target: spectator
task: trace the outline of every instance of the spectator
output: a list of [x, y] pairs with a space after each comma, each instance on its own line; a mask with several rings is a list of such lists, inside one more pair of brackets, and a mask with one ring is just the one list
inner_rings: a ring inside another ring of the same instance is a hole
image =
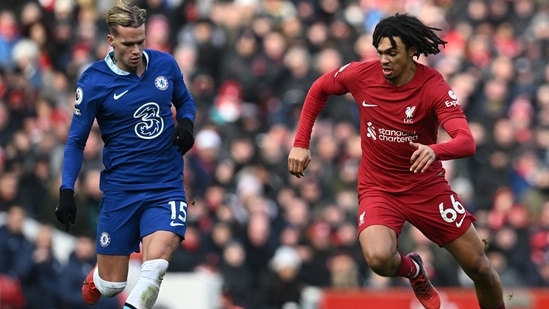
[[168, 267], [168, 271], [173, 272], [193, 272], [200, 266], [210, 266], [206, 257], [206, 250], [204, 242], [204, 237], [202, 236], [200, 231], [196, 226], [188, 225], [184, 241], [181, 242], [179, 247], [174, 252], [169, 266]]
[[12, 51], [15, 45], [20, 38], [20, 27], [17, 20], [17, 17], [14, 11], [5, 9], [0, 11], [0, 68], [9, 69], [13, 69], [14, 63], [11, 61], [12, 57]]
[[81, 295], [81, 285], [89, 271], [93, 268], [96, 262], [95, 247], [95, 238], [85, 234], [77, 235], [76, 242], [74, 249], [70, 254], [68, 261], [63, 267], [59, 276], [59, 288], [57, 289], [61, 303], [59, 309], [86, 309], [90, 308], [113, 309], [117, 309], [121, 307], [123, 303], [122, 299], [118, 297], [112, 298], [103, 297], [92, 307], [84, 302]]
[[[0, 211], [7, 211], [14, 204], [18, 204], [19, 192], [18, 175], [12, 172], [5, 172], [0, 175]], [[24, 209], [21, 205], [17, 205], [20, 207]]]
[[[264, 270], [268, 268], [268, 264], [276, 249], [276, 238], [271, 228], [269, 217], [263, 213], [255, 213], [249, 218], [248, 223], [244, 226], [243, 244], [246, 254], [246, 263], [249, 267], [252, 274], [252, 286], [256, 288], [260, 286], [261, 280], [264, 274]], [[253, 308], [262, 301], [261, 296], [255, 293], [254, 292], [252, 302], [252, 308]]]
[[58, 300], [57, 296], [58, 292], [57, 288], [61, 270], [61, 264], [54, 255], [53, 250], [53, 227], [46, 225], [39, 225], [31, 255], [25, 253], [18, 257], [30, 266], [25, 275], [20, 277], [20, 282], [23, 288], [23, 293], [27, 302], [25, 309], [55, 308], [58, 304]]
[[302, 280], [308, 285], [316, 287], [327, 287], [331, 286], [331, 273], [329, 267], [329, 261], [335, 252], [334, 245], [331, 240], [331, 233], [329, 225], [322, 221], [319, 221], [311, 223], [307, 229], [306, 242], [309, 247], [309, 252], [302, 262], [301, 271]]
[[300, 276], [301, 260], [297, 250], [291, 247], [281, 246], [276, 251], [269, 264], [270, 267], [266, 273], [263, 285], [261, 291], [263, 301], [262, 305], [254, 308], [268, 309], [285, 308], [292, 308], [290, 304], [298, 308], [301, 300], [301, 292], [306, 285]]
[[343, 290], [348, 289], [355, 289], [361, 287], [360, 279], [359, 266], [360, 262], [359, 262], [353, 257], [348, 254], [344, 253], [338, 253], [330, 258], [329, 262], [329, 266], [331, 277], [331, 282], [330, 286], [331, 288]]
[[56, 202], [50, 192], [50, 185], [52, 178], [49, 161], [49, 158], [47, 154], [41, 154], [36, 157], [35, 160], [27, 170], [26, 168], [19, 177], [19, 184], [18, 184], [21, 203], [25, 208], [29, 217], [39, 220], [49, 216], [48, 208]]
[[233, 230], [230, 223], [225, 221], [221, 221], [213, 224], [211, 231], [206, 237], [207, 259], [216, 265], [220, 265], [226, 258], [224, 255], [227, 247], [235, 238]]
[[223, 252], [221, 260], [219, 264], [219, 272], [222, 278], [225, 295], [236, 305], [246, 308], [257, 308], [252, 306], [252, 296], [256, 290], [253, 284], [253, 275], [246, 261], [246, 252], [242, 244], [236, 241], [231, 241], [223, 248]]
[[16, 204], [12, 204], [8, 209], [7, 214], [7, 223], [0, 227], [0, 275], [9, 277], [12, 290], [16, 295], [6, 295], [14, 300], [14, 305], [19, 304], [22, 309], [27, 301], [27, 295], [22, 289], [24, 281], [32, 268], [32, 260], [33, 244], [23, 232], [23, 224], [26, 217], [25, 210], [20, 206]]

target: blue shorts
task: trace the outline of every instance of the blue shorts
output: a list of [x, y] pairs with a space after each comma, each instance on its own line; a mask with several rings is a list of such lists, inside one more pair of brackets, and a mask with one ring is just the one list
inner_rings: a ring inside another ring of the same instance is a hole
[[137, 191], [112, 191], [104, 192], [97, 226], [96, 252], [100, 254], [111, 255], [129, 255], [134, 252], [139, 252], [141, 239], [150, 234], [157, 231], [170, 231], [184, 238], [186, 229], [187, 211], [187, 204], [184, 189], [161, 189], [159, 190]]

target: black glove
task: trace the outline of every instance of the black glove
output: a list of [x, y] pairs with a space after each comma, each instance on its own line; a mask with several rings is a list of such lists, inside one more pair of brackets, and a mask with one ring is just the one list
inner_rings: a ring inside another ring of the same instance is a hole
[[194, 142], [193, 122], [187, 118], [183, 118], [178, 124], [175, 129], [172, 141], [174, 145], [178, 146], [178, 151], [183, 155], [189, 151], [193, 147]]
[[70, 223], [75, 224], [77, 209], [74, 197], [74, 191], [70, 189], [60, 189], [59, 202], [55, 210], [55, 214], [59, 222], [65, 225], [65, 230], [69, 231]]

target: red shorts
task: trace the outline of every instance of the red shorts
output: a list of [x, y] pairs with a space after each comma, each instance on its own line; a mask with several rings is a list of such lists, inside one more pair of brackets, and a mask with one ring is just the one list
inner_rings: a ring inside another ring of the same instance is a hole
[[367, 227], [373, 225], [381, 225], [392, 228], [399, 236], [403, 226], [406, 221], [418, 228], [425, 236], [435, 243], [440, 246], [454, 240], [466, 232], [476, 218], [465, 209], [456, 193], [452, 191], [448, 183], [440, 183], [429, 187], [428, 190], [422, 190], [399, 193], [394, 193], [379, 191], [366, 192], [360, 200], [357, 216], [358, 234]]

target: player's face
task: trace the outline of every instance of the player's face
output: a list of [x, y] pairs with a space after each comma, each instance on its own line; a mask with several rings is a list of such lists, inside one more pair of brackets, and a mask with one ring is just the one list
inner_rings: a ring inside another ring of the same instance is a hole
[[416, 49], [410, 49], [406, 50], [406, 48], [400, 37], [393, 37], [396, 44], [396, 46], [391, 45], [391, 40], [387, 37], [383, 37], [380, 41], [377, 47], [377, 50], [381, 64], [384, 77], [390, 82], [396, 85], [402, 85], [409, 81], [413, 75], [413, 71], [415, 68], [413, 58]]
[[143, 59], [143, 54], [145, 43], [145, 24], [138, 27], [126, 27], [118, 26], [117, 28], [118, 34], [110, 34], [107, 36], [109, 44], [112, 46], [117, 66], [124, 71], [133, 72], [143, 67], [144, 64]]

